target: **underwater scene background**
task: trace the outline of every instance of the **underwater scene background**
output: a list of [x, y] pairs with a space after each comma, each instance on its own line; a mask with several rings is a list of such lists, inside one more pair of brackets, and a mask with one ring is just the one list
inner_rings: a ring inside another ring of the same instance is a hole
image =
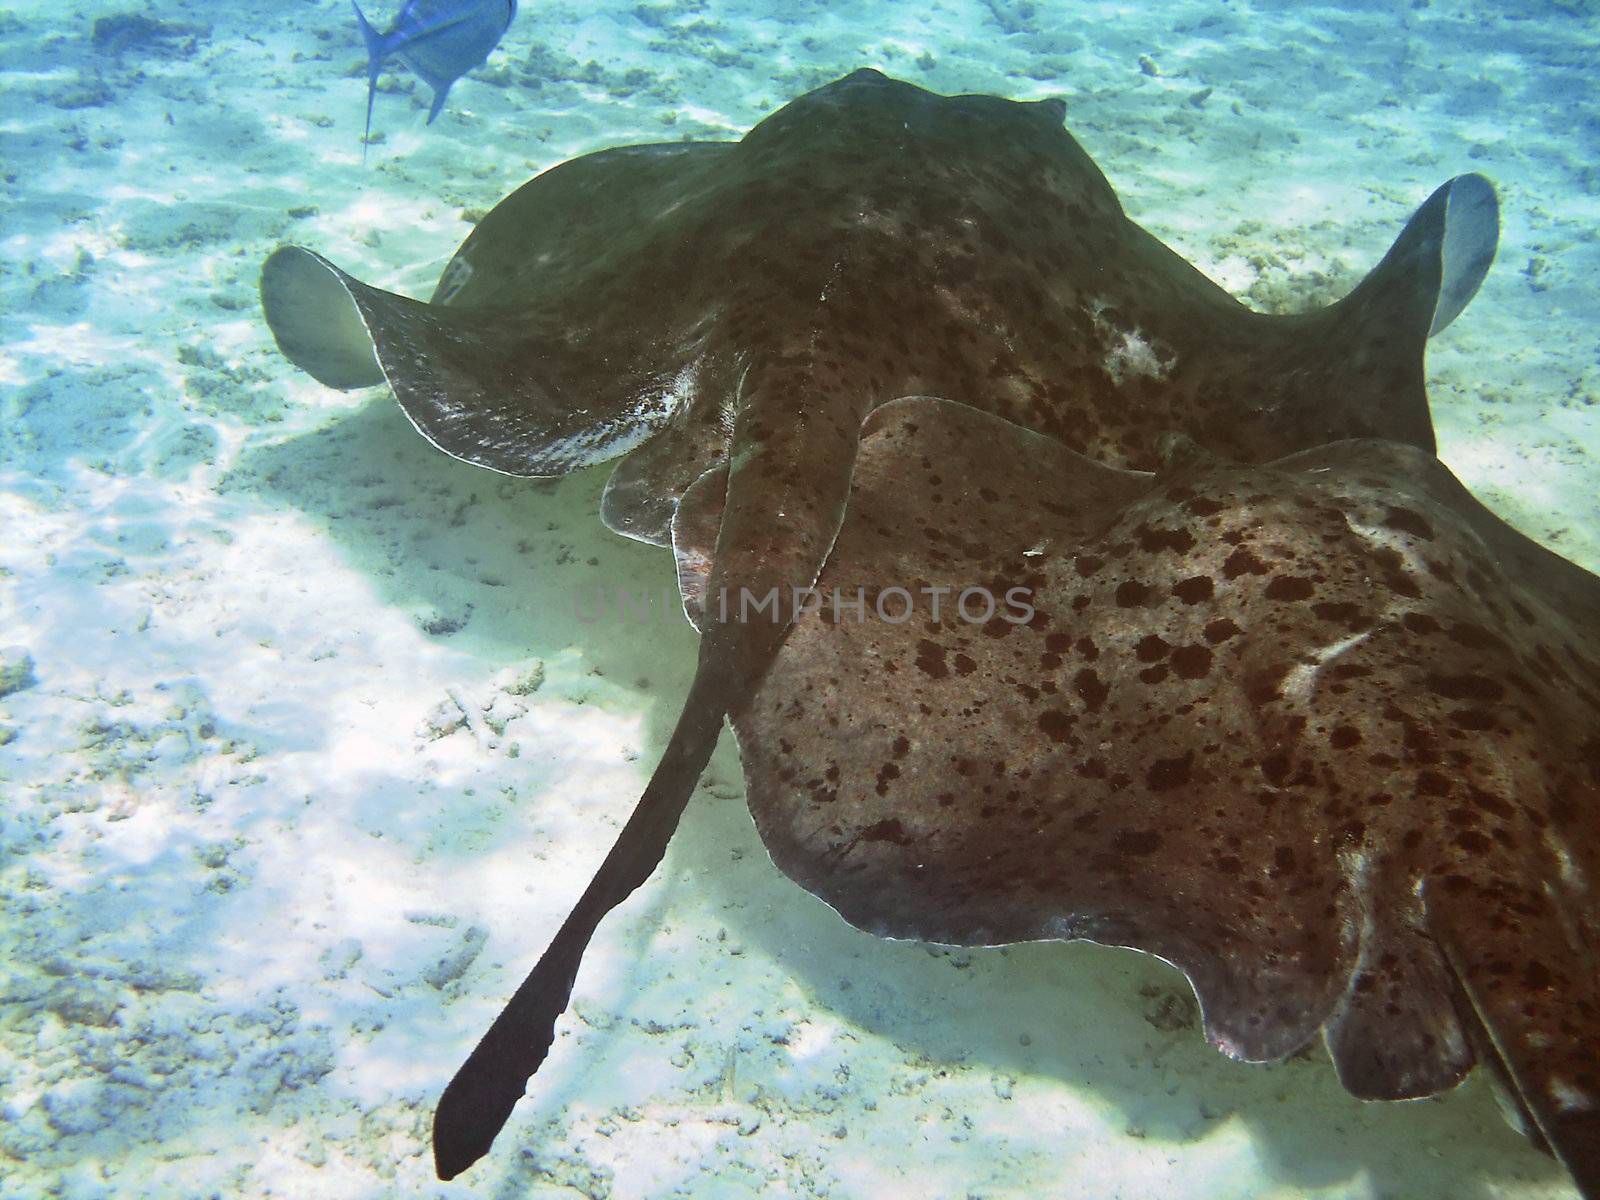
[[555, 481], [513, 481], [449, 459], [419, 438], [384, 389], [336, 394], [295, 371], [274, 348], [255, 297], [260, 261], [283, 241], [307, 243], [376, 285], [424, 296], [470, 225], [523, 180], [570, 157], [616, 144], [735, 137], [793, 96], [864, 65], [937, 91], [1066, 99], [1068, 128], [1105, 170], [1131, 216], [1251, 306], [1278, 313], [1332, 302], [1358, 282], [1431, 189], [1463, 170], [1490, 176], [1503, 206], [1500, 252], [1477, 300], [1428, 349], [1428, 384], [1443, 461], [1508, 522], [1593, 571], [1600, 560], [1600, 14], [1589, 0], [1506, 3], [735, 3], [525, 4], [483, 67], [459, 80], [431, 126], [429, 86], [393, 62], [382, 74], [364, 163], [367, 60], [354, 14], [339, 0], [287, 5], [11, 1], [0, 17], [0, 680], [0, 1197], [825, 1196], [1568, 1197], [1562, 1172], [1503, 1123], [1481, 1072], [1446, 1098], [1364, 1106], [1342, 1092], [1320, 1046], [1270, 1068], [1229, 1063], [1203, 1041], [1186, 981], [1154, 959], [1078, 944], [970, 951], [882, 941], [857, 931], [774, 871], [746, 815], [734, 747], [726, 737], [658, 877], [600, 928], [554, 1050], [491, 1157], [450, 1185], [435, 1182], [426, 1137], [436, 1095], [552, 934], [616, 834], [662, 748], [695, 662], [686, 622], [586, 624], [571, 598], [597, 586], [660, 594], [674, 585], [670, 556], [608, 534], [595, 516], [604, 470]]

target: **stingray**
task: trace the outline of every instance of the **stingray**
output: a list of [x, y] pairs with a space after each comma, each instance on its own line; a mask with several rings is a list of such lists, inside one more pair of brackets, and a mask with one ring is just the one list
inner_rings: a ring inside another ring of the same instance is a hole
[[[1372, 823], [1372, 846], [1338, 823], [1284, 824], [1273, 847], [1306, 871], [1262, 877], [1245, 846], [1200, 866], [1157, 854], [1164, 833], [1191, 820], [1182, 798], [1220, 808], [1216, 838], [1248, 835], [1266, 789], [1321, 786], [1320, 804], [1355, 809], [1357, 800], [1294, 755], [1297, 713], [1216, 674], [1190, 681], [1224, 736], [1268, 738], [1280, 756], [1184, 760], [1192, 718], [1177, 714], [1138, 747], [1140, 772], [1056, 776], [1055, 810], [1101, 796], [1086, 851], [1122, 865], [1031, 907], [1001, 880], [930, 852], [1004, 799], [936, 755], [939, 740], [971, 746], [974, 771], [1119, 737], [1116, 718], [1019, 710], [973, 742], [976, 714], [1031, 691], [1116, 713], [1110, 674], [1079, 664], [1066, 677], [1056, 594], [993, 646], [1045, 648], [1003, 668], [931, 635], [922, 666], [887, 620], [853, 670], [808, 678], [794, 648], [818, 637], [836, 660], [847, 621], [817, 626], [814, 584], [855, 574], [909, 589], [958, 565], [1031, 596], [1060, 548], [1117, 520], [1174, 452], [1261, 479], [1240, 512], [1288, 495], [1294, 455], [1356, 443], [1433, 464], [1422, 350], [1469, 302], [1494, 256], [1498, 213], [1492, 186], [1475, 174], [1450, 179], [1418, 209], [1381, 262], [1349, 296], [1328, 308], [1288, 317], [1252, 313], [1126, 217], [1104, 176], [1065, 130], [1063, 103], [941, 96], [861, 70], [789, 103], [736, 142], [633, 146], [594, 153], [549, 170], [503, 200], [461, 246], [426, 304], [367, 286], [307, 249], [283, 247], [263, 267], [263, 307], [284, 354], [329, 387], [388, 385], [419, 432], [448, 454], [511, 475], [552, 475], [615, 459], [600, 515], [618, 533], [675, 549], [687, 610], [702, 632], [696, 675], [660, 763], [612, 850], [545, 954], [446, 1090], [433, 1126], [436, 1166], [449, 1179], [485, 1153], [546, 1054], [596, 924], [654, 871], [727, 717], [739, 735], [753, 812], [778, 865], [858, 924], [898, 936], [964, 941], [1078, 937], [1139, 946], [1177, 961], [1197, 987], [1214, 1041], [1242, 1057], [1279, 1057], [1327, 1025], [1337, 1046], [1363, 1044], [1393, 1007], [1395, 1028], [1455, 1048], [1364, 1064], [1353, 1047], [1334, 1056], [1357, 1094], [1415, 1094], [1453, 1082], [1477, 1053], [1505, 1074], [1531, 1127], [1582, 1177], [1593, 1137], [1552, 1106], [1558, 1081], [1580, 1107], [1589, 1084], [1536, 1049], [1563, 1021], [1580, 1035], [1595, 1027], [1593, 1010], [1546, 1004], [1520, 1023], [1472, 928], [1489, 893], [1475, 890], [1432, 905], [1434, 882], [1391, 911], [1395, 888], [1361, 892], [1348, 872], [1385, 870], [1390, 839], [1428, 838], [1437, 796], [1393, 778], [1393, 821]], [[1584, 575], [1555, 568], [1454, 492], [1455, 523], [1427, 508], [1452, 548], [1493, 528], [1541, 571], [1440, 585], [1441, 601], [1517, 613], [1498, 585], [1535, 586], [1563, 621], [1592, 603]], [[909, 396], [941, 397], [922, 427], [966, 429], [993, 458], [951, 455], [951, 472], [886, 433], [878, 411]], [[1037, 495], [1012, 490], [1015, 526], [1040, 532], [1017, 557], [984, 558], [988, 510], [966, 481], [1013, 475], [1041, 481]], [[1546, 890], [1583, 876], [1582, 836], [1562, 857], [1494, 859], [1523, 896], [1568, 913]], [[1296, 685], [1330, 644], [1325, 631], [1275, 616], [1254, 635]], [[1181, 678], [1198, 654], [1118, 590], [1099, 619], [1172, 647], [1166, 669]], [[1186, 760], [1190, 775], [1154, 806], [1118, 813], [1113, 782]], [[887, 692], [939, 663], [956, 707], [907, 715]], [[827, 709], [839, 723], [891, 736], [848, 786]], [[1361, 955], [1398, 929], [1437, 950], [1376, 975]], [[1253, 551], [1261, 563], [1297, 561], [1317, 587], [1309, 526]], [[1401, 707], [1423, 683], [1387, 661], [1369, 687]], [[1533, 737], [1532, 699], [1517, 707], [1480, 703], [1507, 736]], [[914, 562], [893, 541], [919, 527], [946, 529], [953, 540]], [[888, 468], [912, 480], [924, 527], [870, 476]], [[1222, 536], [1199, 524], [1170, 532], [1195, 555], [1218, 550]], [[1395, 762], [1448, 749], [1421, 723]], [[1303, 943], [1269, 927], [1273, 902], [1303, 918]], [[900, 868], [915, 869], [944, 902], [922, 911]], [[1589, 961], [1579, 945], [1544, 964], [1564, 980]], [[1544, 648], [1583, 679], [1576, 635]], [[1171, 930], [1154, 915], [1162, 895], [1174, 920], [1178, 895], [1194, 928]], [[1054, 827], [1035, 847], [1042, 864], [1072, 850]], [[1352, 547], [1329, 547], [1326, 571], [1357, 571]], [[1366, 977], [1390, 991], [1329, 1004]], [[1394, 564], [1369, 587], [1419, 586]], [[1370, 490], [1411, 485], [1391, 461]], [[1244, 594], [1214, 619], [1247, 627]], [[780, 732], [789, 705], [797, 710], [801, 742]], [[879, 535], [877, 550], [847, 558], [866, 531]], [[1044, 812], [1041, 779], [1018, 802]], [[842, 817], [872, 798], [872, 821]], [[1235, 580], [1211, 575], [1224, 601]]]
[[[1600, 1185], [1600, 828], [1600, 579], [1521, 536], [1473, 499], [1441, 462], [1414, 446], [1368, 439], [1336, 442], [1257, 466], [1228, 462], [1176, 437], [1155, 475], [1113, 469], [972, 406], [910, 397], [878, 407], [866, 420], [845, 521], [814, 591], [748, 703], [733, 714], [753, 817], [776, 865], [859, 927], [881, 935], [968, 946], [1077, 938], [1151, 952], [1182, 969], [1197, 994], [1207, 1038], [1238, 1060], [1278, 1060], [1321, 1033], [1343, 1086], [1370, 1101], [1423, 1097], [1455, 1086], [1477, 1060], [1490, 1066], [1522, 1127], [1558, 1155], [1588, 1196]], [[711, 548], [724, 491], [714, 477], [694, 486], [679, 509], [680, 556], [691, 564]], [[700, 571], [682, 574], [690, 612], [706, 621]], [[1029, 604], [1010, 615], [991, 599], [1021, 590]], [[946, 598], [941, 620], [925, 601]]]

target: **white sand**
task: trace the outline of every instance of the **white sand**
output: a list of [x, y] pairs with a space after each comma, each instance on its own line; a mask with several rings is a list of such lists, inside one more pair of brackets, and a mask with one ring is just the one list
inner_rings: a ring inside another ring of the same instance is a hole
[[[1068, 98], [1070, 127], [1107, 170], [1134, 215], [1238, 293], [1267, 308], [1327, 301], [1355, 282], [1435, 184], [1470, 168], [1497, 180], [1506, 218], [1500, 259], [1477, 301], [1431, 348], [1429, 381], [1445, 460], [1507, 519], [1591, 568], [1600, 567], [1600, 104], [1591, 80], [1600, 31], [1584, 0], [1293, 4], [955, 2], [528, 4], [486, 70], [460, 83], [436, 126], [423, 126], [427, 88], [404, 73], [386, 78], [373, 124], [386, 138], [361, 165], [364, 65], [349, 6], [156, 4], [146, 16], [212, 26], [191, 54], [93, 50], [92, 21], [119, 8], [14, 0], [0, 13], [0, 404], [0, 641], [32, 656], [32, 681], [0, 703], [0, 1103], [0, 1197], [824, 1196], [1570, 1197], [1561, 1173], [1505, 1127], [1480, 1082], [1432, 1103], [1365, 1107], [1342, 1094], [1321, 1051], [1270, 1069], [1227, 1063], [1186, 1023], [1183, 979], [1150, 959], [1078, 945], [970, 953], [882, 942], [856, 932], [774, 871], [745, 816], [732, 745], [723, 746], [658, 878], [601, 929], [549, 1063], [489, 1159], [451, 1186], [433, 1183], [425, 1136], [436, 1093], [539, 952], [607, 847], [661, 748], [694, 659], [686, 625], [597, 631], [574, 620], [567, 597], [581, 585], [669, 587], [667, 556], [607, 535], [595, 516], [600, 478], [519, 484], [453, 462], [422, 444], [384, 393], [332, 394], [292, 370], [273, 348], [254, 299], [258, 263], [279, 242], [305, 242], [376, 283], [424, 294], [473, 218], [539, 168], [618, 142], [734, 135], [797, 92], [864, 64], [940, 89]], [[544, 682], [528, 696], [508, 695], [502, 668], [539, 661]]]

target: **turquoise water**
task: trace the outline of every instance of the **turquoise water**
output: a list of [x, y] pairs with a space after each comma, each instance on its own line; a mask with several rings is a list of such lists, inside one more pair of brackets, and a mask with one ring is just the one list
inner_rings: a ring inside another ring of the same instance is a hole
[[450, 1186], [433, 1182], [426, 1137], [433, 1099], [586, 883], [664, 744], [694, 663], [694, 635], [682, 624], [593, 633], [565, 599], [599, 578], [641, 592], [673, 583], [665, 555], [607, 534], [595, 517], [602, 477], [516, 482], [444, 458], [420, 440], [384, 393], [323, 389], [282, 360], [255, 298], [260, 261], [281, 242], [306, 243], [373, 283], [423, 296], [473, 221], [527, 177], [583, 152], [634, 142], [733, 138], [792, 97], [864, 64], [937, 91], [1067, 100], [1067, 125], [1106, 172], [1132, 216], [1249, 304], [1281, 312], [1328, 302], [1354, 286], [1432, 187], [1463, 170], [1488, 174], [1502, 197], [1501, 253], [1477, 300], [1429, 349], [1428, 380], [1443, 459], [1504, 518], [1583, 565], [1600, 570], [1600, 105], [1600, 19], [1590, 3], [1446, 4], [527, 4], [485, 66], [460, 81], [431, 127], [428, 88], [401, 67], [383, 74], [364, 164], [365, 57], [349, 6], [47, 5], [21, 0], [0, 12], [0, 414], [0, 787], [1, 1196], [867, 1196], [1570, 1197], [1562, 1174], [1503, 1124], [1481, 1079], [1437, 1102], [1364, 1107], [1342, 1094], [1320, 1049], [1273, 1068], [1227, 1063], [1198, 1034], [1182, 977], [1147, 958], [1083, 946], [956, 951], [870, 939], [776, 874], [745, 816], [734, 747], [723, 745], [658, 878], [601, 929], [553, 1056], [489, 1160]]

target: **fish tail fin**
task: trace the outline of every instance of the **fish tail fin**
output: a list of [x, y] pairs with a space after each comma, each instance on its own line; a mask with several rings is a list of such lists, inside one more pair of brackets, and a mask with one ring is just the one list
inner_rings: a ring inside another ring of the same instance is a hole
[[362, 156], [365, 163], [370, 139], [370, 130], [374, 104], [376, 87], [381, 66], [388, 53], [388, 48], [382, 35], [369, 23], [356, 0], [352, 0], [352, 6], [355, 12], [368, 55], [368, 77], [369, 85], [362, 145]]

